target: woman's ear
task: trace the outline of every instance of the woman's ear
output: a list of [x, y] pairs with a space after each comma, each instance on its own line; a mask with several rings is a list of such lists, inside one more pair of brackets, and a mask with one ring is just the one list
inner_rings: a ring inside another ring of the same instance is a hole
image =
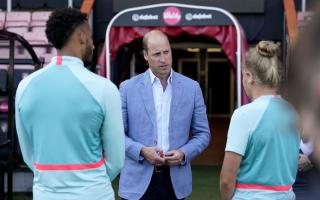
[[247, 77], [248, 75], [248, 79], [246, 80], [248, 80], [248, 84], [253, 84], [255, 82], [256, 78], [255, 74], [251, 73], [253, 72], [248, 71], [247, 73], [248, 73]]

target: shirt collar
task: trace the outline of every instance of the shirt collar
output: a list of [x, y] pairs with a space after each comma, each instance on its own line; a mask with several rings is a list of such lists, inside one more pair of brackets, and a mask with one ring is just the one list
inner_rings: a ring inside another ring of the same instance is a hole
[[259, 98], [254, 99], [254, 101], [267, 99], [278, 98], [282, 98], [281, 95], [273, 94], [275, 95], [269, 94], [271, 95], [264, 95], [257, 97]]
[[[151, 83], [152, 84], [157, 80], [155, 79], [159, 79], [159, 78], [155, 76], [151, 70], [149, 68], [149, 71]], [[170, 75], [167, 81], [168, 83], [168, 84], [172, 82], [172, 71], [174, 70], [170, 69]]]
[[56, 56], [52, 58], [51, 61], [52, 63], [57, 64], [57, 62], [61, 62], [60, 65], [64, 65], [67, 62], [74, 62], [79, 64], [84, 65], [82, 60], [80, 58], [71, 56]]

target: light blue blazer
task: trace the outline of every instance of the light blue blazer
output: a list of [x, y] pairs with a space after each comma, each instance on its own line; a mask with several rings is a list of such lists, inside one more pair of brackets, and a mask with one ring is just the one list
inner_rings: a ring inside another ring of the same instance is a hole
[[[141, 148], [145, 146], [157, 146], [157, 135], [156, 114], [154, 105], [153, 94], [149, 71], [149, 70], [124, 82], [120, 85], [120, 93], [122, 101], [122, 108], [124, 124], [126, 136], [125, 144], [126, 152], [124, 167], [121, 172], [119, 188], [119, 196], [126, 199], [133, 200], [140, 199], [146, 191], [151, 179], [154, 168], [149, 162], [140, 155]], [[185, 155], [185, 160], [181, 165], [170, 168], [170, 173], [173, 186], [177, 198], [184, 198], [191, 194], [192, 190], [192, 176], [190, 163], [192, 159], [203, 151], [208, 146], [210, 139], [210, 132], [206, 112], [206, 108], [199, 84], [191, 79], [173, 71], [172, 76], [172, 95], [169, 128], [169, 141], [170, 145], [169, 150], [181, 149]], [[190, 129], [193, 137], [189, 138]]]

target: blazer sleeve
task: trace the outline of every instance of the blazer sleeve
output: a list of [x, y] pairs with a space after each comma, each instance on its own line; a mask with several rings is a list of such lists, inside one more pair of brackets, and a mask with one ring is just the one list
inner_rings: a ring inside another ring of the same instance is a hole
[[125, 133], [125, 148], [126, 156], [128, 156], [132, 159], [138, 162], [143, 160], [145, 158], [144, 157], [140, 155], [141, 150], [144, 145], [131, 139], [128, 135], [128, 120], [127, 101], [127, 81], [125, 81], [120, 84], [120, 93], [122, 104], [122, 111], [123, 121]]
[[101, 132], [103, 144], [105, 161], [108, 175], [111, 181], [119, 174], [124, 164], [125, 151], [124, 150], [124, 133], [122, 120], [121, 109], [121, 103], [120, 96], [118, 90], [116, 86], [110, 82], [107, 82], [107, 88], [103, 91], [105, 91], [105, 116]]
[[206, 106], [205, 106], [203, 97], [201, 89], [198, 83], [199, 82], [195, 82], [194, 103], [194, 107], [191, 124], [191, 128], [192, 136], [190, 140], [184, 145], [179, 149], [184, 152], [185, 156], [185, 160], [181, 163], [183, 164], [187, 164], [186, 163], [191, 161], [194, 157], [200, 154], [208, 145], [209, 144], [211, 135], [210, 136], [210, 131], [208, 123], [208, 120], [206, 112]]

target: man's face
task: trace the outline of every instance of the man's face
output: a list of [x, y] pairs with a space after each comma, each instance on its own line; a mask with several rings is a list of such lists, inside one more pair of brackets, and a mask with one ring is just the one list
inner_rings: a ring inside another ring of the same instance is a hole
[[93, 52], [94, 48], [92, 37], [92, 32], [88, 24], [86, 23], [83, 29], [84, 39], [84, 43], [83, 56], [82, 56], [85, 66], [90, 65], [92, 61]]
[[156, 76], [161, 79], [162, 78], [168, 78], [171, 70], [172, 62], [171, 48], [168, 40], [166, 36], [163, 35], [158, 33], [154, 33], [148, 37], [147, 44], [148, 49], [144, 50], [144, 57], [147, 62], [148, 62], [149, 66], [149, 67], [154, 74]]

